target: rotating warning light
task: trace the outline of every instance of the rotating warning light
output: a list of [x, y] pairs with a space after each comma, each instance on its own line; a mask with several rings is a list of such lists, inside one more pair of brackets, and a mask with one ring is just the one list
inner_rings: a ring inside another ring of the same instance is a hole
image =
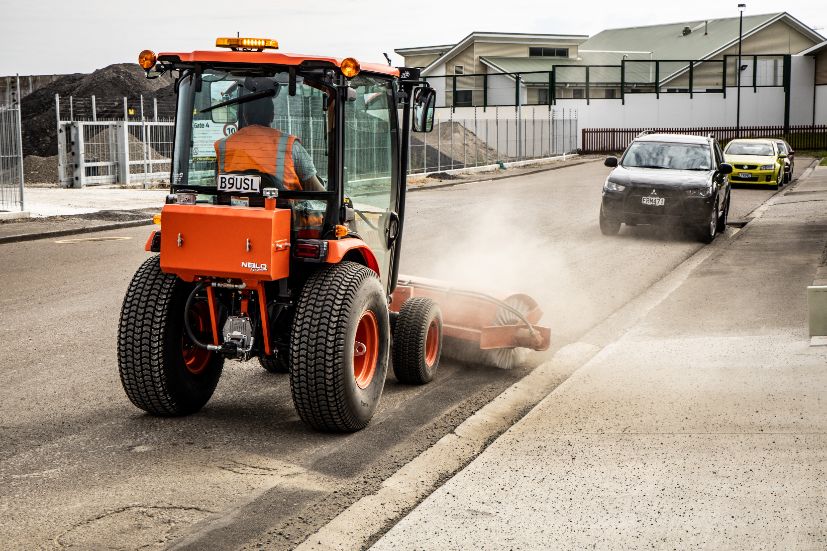
[[235, 38], [231, 37], [221, 37], [216, 39], [216, 47], [229, 48], [235, 51], [241, 50], [246, 51], [262, 51], [265, 49], [278, 49], [278, 42], [272, 39], [239, 37]]

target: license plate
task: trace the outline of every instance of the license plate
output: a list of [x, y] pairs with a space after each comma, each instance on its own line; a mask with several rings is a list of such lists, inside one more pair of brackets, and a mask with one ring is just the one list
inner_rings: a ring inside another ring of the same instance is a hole
[[748, 173], [745, 173], [741, 172], [743, 173], [738, 173], [738, 177], [742, 179], [750, 179], [752, 178], [752, 174]]
[[218, 191], [252, 193], [256, 193], [260, 192], [261, 178], [260, 176], [228, 174], [220, 174], [218, 177]]
[[665, 198], [661, 197], [651, 197], [647, 196], [642, 198], [642, 204], [650, 206], [665, 206]]

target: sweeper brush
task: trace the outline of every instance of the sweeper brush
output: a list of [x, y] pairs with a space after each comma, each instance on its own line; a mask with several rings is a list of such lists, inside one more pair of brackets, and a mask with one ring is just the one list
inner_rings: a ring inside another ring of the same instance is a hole
[[443, 336], [442, 356], [470, 364], [510, 369], [519, 365], [524, 361], [529, 349], [541, 351], [548, 349], [550, 342], [550, 328], [537, 325], [542, 315], [542, 311], [536, 301], [528, 295], [520, 293], [508, 293], [490, 294], [474, 290], [454, 288], [445, 282], [429, 279], [400, 275], [390, 308], [392, 312], [397, 312], [400, 306], [413, 297], [423, 297], [434, 301], [441, 309], [443, 320], [442, 332]]

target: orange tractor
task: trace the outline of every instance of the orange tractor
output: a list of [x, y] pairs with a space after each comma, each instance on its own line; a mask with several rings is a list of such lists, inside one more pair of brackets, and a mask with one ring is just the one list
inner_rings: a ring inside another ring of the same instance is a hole
[[205, 405], [215, 390], [225, 361], [257, 359], [267, 371], [288, 373], [293, 400], [300, 418], [316, 430], [355, 431], [367, 426], [381, 397], [390, 362], [399, 382], [425, 384], [435, 376], [444, 342], [459, 341], [468, 350], [490, 354], [495, 363], [519, 348], [547, 349], [549, 329], [535, 325], [542, 314], [534, 301], [522, 294], [500, 299], [468, 291], [451, 290], [441, 283], [398, 276], [405, 207], [409, 133], [432, 130], [436, 94], [414, 69], [360, 63], [354, 59], [281, 54], [271, 39], [226, 38], [217, 40], [219, 50], [158, 54], [144, 50], [138, 60], [150, 79], [166, 73], [174, 75], [178, 101], [169, 195], [145, 248], [154, 254], [135, 273], [124, 298], [118, 333], [118, 364], [125, 393], [136, 406], [158, 416], [193, 414]]

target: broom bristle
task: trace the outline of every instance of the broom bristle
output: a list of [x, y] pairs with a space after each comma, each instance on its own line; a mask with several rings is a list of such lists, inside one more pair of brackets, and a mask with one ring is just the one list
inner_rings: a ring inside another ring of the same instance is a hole
[[[502, 369], [511, 369], [521, 365], [527, 358], [528, 350], [524, 348], [504, 348], [485, 350], [480, 349], [478, 343], [449, 337], [444, 337], [443, 342], [442, 356], [468, 364], [481, 365]], [[498, 308], [495, 318], [491, 325], [497, 326], [523, 323], [514, 313], [504, 308]], [[532, 306], [519, 296], [514, 296], [505, 301], [508, 305], [524, 314], [531, 310]]]

